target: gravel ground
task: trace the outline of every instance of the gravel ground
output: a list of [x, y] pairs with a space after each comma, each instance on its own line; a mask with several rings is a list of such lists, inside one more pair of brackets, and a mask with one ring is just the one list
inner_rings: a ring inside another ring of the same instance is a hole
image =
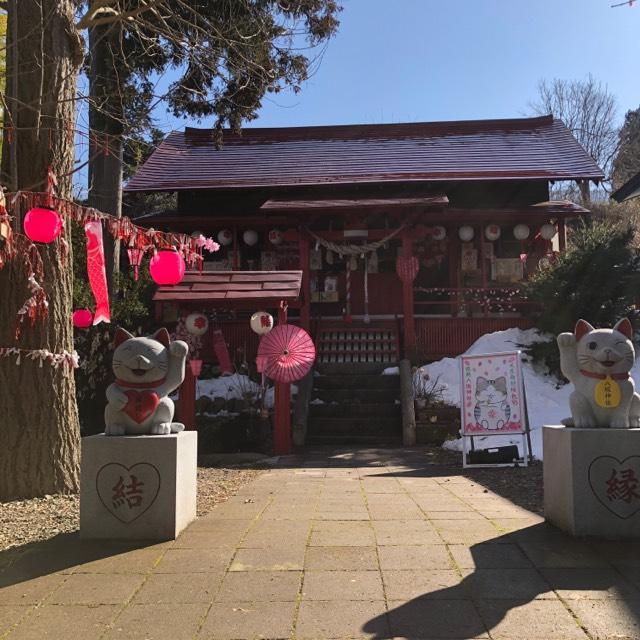
[[[55, 495], [27, 500], [0, 503], [0, 551], [32, 542], [45, 540], [59, 534], [77, 530], [79, 525], [79, 495]], [[198, 493], [197, 510], [198, 516], [206, 515], [216, 504], [223, 502], [260, 473], [260, 469], [255, 464], [242, 468], [198, 467]]]

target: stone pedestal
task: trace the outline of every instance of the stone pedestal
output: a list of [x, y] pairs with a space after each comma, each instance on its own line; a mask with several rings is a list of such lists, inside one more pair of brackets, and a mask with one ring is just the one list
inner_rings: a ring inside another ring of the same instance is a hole
[[640, 538], [640, 429], [578, 429], [561, 426], [543, 426], [544, 485], [544, 499], [545, 519], [573, 536], [595, 536], [611, 539]]
[[173, 540], [196, 516], [197, 460], [197, 431], [189, 431], [176, 434], [157, 436], [105, 436], [104, 434], [82, 438], [80, 514], [80, 536], [86, 538], [164, 540]]

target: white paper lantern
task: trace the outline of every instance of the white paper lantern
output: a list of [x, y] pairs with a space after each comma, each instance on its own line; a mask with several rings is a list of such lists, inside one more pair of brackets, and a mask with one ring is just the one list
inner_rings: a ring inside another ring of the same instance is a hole
[[269, 231], [268, 236], [269, 241], [274, 245], [279, 245], [282, 243], [283, 239], [281, 231], [277, 229], [273, 229]]
[[551, 240], [556, 234], [556, 226], [548, 223], [543, 225], [540, 229], [540, 235], [543, 239], [547, 240]]
[[188, 315], [185, 319], [185, 329], [191, 334], [197, 336], [202, 336], [207, 332], [209, 324], [207, 317], [201, 313], [195, 312]]
[[243, 241], [249, 246], [255, 246], [258, 241], [258, 233], [254, 230], [246, 230], [243, 234]]
[[470, 242], [474, 237], [474, 228], [468, 225], [463, 225], [465, 226], [460, 227], [458, 231], [459, 238], [464, 242]]
[[495, 224], [489, 224], [485, 229], [485, 237], [490, 241], [495, 241], [499, 239], [501, 234], [501, 229], [499, 225]]
[[446, 229], [444, 226], [439, 225], [434, 227], [433, 226], [432, 235], [433, 240], [440, 241], [445, 239], [447, 234]]
[[528, 238], [530, 234], [530, 227], [525, 224], [519, 224], [514, 227], [513, 231], [514, 237], [518, 240], [524, 240]]
[[267, 312], [263, 311], [258, 311], [251, 316], [250, 323], [251, 328], [257, 335], [264, 335], [270, 332], [273, 327], [273, 316]]
[[224, 246], [228, 246], [232, 243], [233, 239], [233, 233], [228, 229], [223, 229], [218, 233], [217, 238], [219, 243]]

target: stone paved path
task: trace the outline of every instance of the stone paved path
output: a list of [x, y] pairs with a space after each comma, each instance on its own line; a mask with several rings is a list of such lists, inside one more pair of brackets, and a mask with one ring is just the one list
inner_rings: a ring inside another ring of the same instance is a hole
[[283, 466], [263, 473], [236, 496], [190, 526], [175, 542], [137, 548], [81, 542], [74, 534], [0, 556], [0, 639], [113, 639], [380, 638], [444, 639], [449, 638], [539, 639], [640, 638], [640, 545], [575, 541], [546, 526], [541, 519], [453, 469], [429, 465], [423, 451], [369, 451], [308, 454], [304, 459], [283, 460]]

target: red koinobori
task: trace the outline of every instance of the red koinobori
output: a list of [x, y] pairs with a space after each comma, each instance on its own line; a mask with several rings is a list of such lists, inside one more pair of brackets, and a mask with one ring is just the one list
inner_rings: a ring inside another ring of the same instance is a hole
[[84, 226], [86, 238], [87, 250], [87, 269], [90, 285], [96, 301], [96, 308], [94, 316], [93, 323], [95, 325], [103, 321], [110, 322], [110, 310], [105, 265], [103, 242], [102, 225], [100, 221], [87, 221]]

